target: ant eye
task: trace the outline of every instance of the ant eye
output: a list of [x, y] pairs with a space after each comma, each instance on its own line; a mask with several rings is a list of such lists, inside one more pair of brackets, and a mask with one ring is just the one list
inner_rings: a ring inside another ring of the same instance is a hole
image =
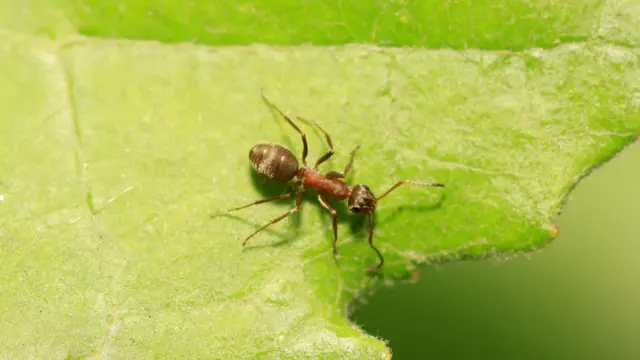
[[351, 208], [352, 212], [357, 213], [359, 213], [360, 209], [360, 207], [356, 207], [358, 206], [354, 207]]

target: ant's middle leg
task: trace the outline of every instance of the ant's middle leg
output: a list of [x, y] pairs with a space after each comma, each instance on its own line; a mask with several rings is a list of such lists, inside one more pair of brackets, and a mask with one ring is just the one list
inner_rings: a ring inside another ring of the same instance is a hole
[[300, 134], [303, 145], [302, 162], [306, 167], [306, 159], [308, 152], [308, 147], [307, 143], [306, 136], [294, 122], [275, 105], [268, 98], [265, 94], [263, 89], [261, 89], [261, 94], [263, 99], [267, 105], [275, 109], [294, 129]]
[[352, 150], [350, 154], [350, 158], [344, 169], [343, 173], [340, 173], [335, 171], [331, 171], [326, 174], [327, 178], [341, 179], [346, 177], [352, 167], [354, 159], [355, 152], [360, 148], [360, 144]]
[[354, 159], [354, 156], [356, 152], [360, 147], [360, 145], [358, 145], [351, 151], [350, 156], [350, 158], [344, 169], [343, 174], [345, 178], [352, 167]]
[[333, 220], [332, 226], [334, 239], [333, 242], [333, 254], [335, 259], [337, 259], [338, 255], [337, 246], [338, 235], [337, 234], [337, 212], [326, 200], [319, 192], [318, 195], [318, 199], [322, 206], [330, 212], [332, 216]]

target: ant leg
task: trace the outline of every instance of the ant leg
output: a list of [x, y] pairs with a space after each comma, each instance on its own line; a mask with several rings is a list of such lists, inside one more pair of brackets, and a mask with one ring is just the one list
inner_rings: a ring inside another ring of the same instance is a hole
[[334, 147], [330, 135], [316, 122], [307, 118], [297, 115], [297, 119], [305, 121], [310, 123], [316, 126], [324, 135], [330, 149], [329, 152], [320, 157], [315, 163], [313, 167], [315, 170], [321, 164], [330, 158], [334, 153]]
[[268, 98], [265, 94], [263, 89], [261, 89], [261, 93], [263, 100], [269, 106], [275, 109], [294, 129], [300, 134], [303, 145], [302, 161], [305, 166], [307, 166], [306, 159], [308, 152], [308, 147], [307, 143], [306, 136], [294, 122], [275, 105]]
[[330, 178], [337, 179], [345, 178], [352, 167], [354, 159], [355, 152], [360, 148], [360, 144], [351, 151], [350, 156], [349, 162], [346, 165], [343, 173], [340, 173], [335, 171], [331, 171], [326, 174], [326, 177]]
[[297, 187], [302, 183], [299, 181], [293, 184], [294, 188], [291, 192], [276, 196], [269, 198], [258, 200], [246, 205], [234, 208], [221, 210], [216, 211], [211, 213], [212, 218], [213, 217], [226, 214], [235, 211], [246, 208], [252, 206], [269, 202], [281, 199], [292, 197], [298, 190]]
[[376, 199], [378, 201], [380, 200], [387, 195], [400, 186], [404, 184], [410, 184], [419, 186], [423, 186], [428, 187], [426, 186], [441, 187], [445, 187], [445, 185], [440, 183], [429, 183], [420, 181], [412, 180], [403, 180], [399, 181], [395, 184], [388, 190]]
[[373, 240], [374, 224], [375, 224], [374, 219], [374, 212], [370, 213], [370, 230], [368, 239], [368, 243], [371, 248], [375, 251], [379, 258], [379, 263], [376, 265], [367, 269], [368, 272], [376, 271], [382, 267], [384, 263], [384, 259], [381, 253], [373, 244]]
[[263, 230], [269, 226], [274, 224], [282, 220], [292, 214], [298, 211], [301, 205], [302, 200], [302, 196], [306, 190], [304, 188], [300, 190], [296, 199], [296, 203], [295, 207], [279, 216], [272, 220], [268, 223], [257, 230], [246, 238], [242, 243], [243, 247], [247, 244], [248, 240], [258, 233]]
[[333, 218], [333, 222], [332, 225], [334, 238], [333, 245], [333, 254], [335, 259], [337, 259], [338, 255], [337, 246], [338, 235], [337, 234], [337, 213], [335, 209], [331, 207], [331, 205], [324, 198], [319, 192], [318, 194], [318, 199], [322, 206], [330, 212]]
[[353, 164], [354, 158], [354, 156], [356, 152], [360, 147], [360, 145], [357, 145], [351, 152], [349, 162], [347, 163], [343, 172], [344, 177], [346, 177], [351, 168]]
[[242, 206], [235, 208], [220, 210], [212, 213], [211, 215], [212, 217], [225, 214], [242, 209], [252, 206], [281, 199], [288, 198], [295, 194], [296, 190], [294, 190], [294, 191], [273, 197], [252, 202], [252, 203]]

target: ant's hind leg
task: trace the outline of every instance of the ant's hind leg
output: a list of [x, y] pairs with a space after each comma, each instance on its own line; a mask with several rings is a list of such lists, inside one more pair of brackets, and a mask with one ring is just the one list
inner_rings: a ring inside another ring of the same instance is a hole
[[292, 214], [298, 211], [301, 205], [302, 200], [302, 196], [305, 192], [304, 187], [298, 194], [295, 207], [279, 216], [272, 220], [268, 223], [260, 228], [250, 235], [243, 241], [242, 245], [245, 246], [249, 240], [251, 238], [255, 235], [269, 226], [274, 224], [282, 220]]
[[261, 89], [261, 93], [263, 100], [269, 106], [276, 110], [295, 130], [300, 134], [303, 145], [302, 162], [306, 167], [307, 164], [306, 159], [308, 152], [308, 147], [307, 143], [306, 136], [294, 122], [285, 114], [273, 103], [269, 99], [265, 94], [263, 89]]
[[252, 206], [277, 200], [291, 197], [295, 194], [296, 190], [280, 195], [265, 199], [258, 200], [246, 205], [234, 208], [221, 210], [216, 211], [211, 213], [211, 216], [214, 217], [219, 215], [223, 215], [231, 212], [246, 208]]
[[321, 194], [318, 194], [318, 199], [322, 206], [326, 209], [331, 213], [333, 219], [332, 226], [334, 239], [333, 244], [333, 254], [335, 259], [339, 258], [338, 257], [337, 244], [338, 237], [337, 232], [337, 213], [335, 209], [331, 207], [331, 206]]
[[235, 211], [239, 210], [256, 205], [278, 200], [292, 197], [298, 190], [298, 186], [302, 183], [299, 181], [293, 184], [294, 189], [290, 192], [280, 195], [269, 198], [258, 200], [253, 202], [249, 204], [234, 208], [228, 209], [219, 210], [211, 213], [212, 218], [213, 217], [226, 214]]

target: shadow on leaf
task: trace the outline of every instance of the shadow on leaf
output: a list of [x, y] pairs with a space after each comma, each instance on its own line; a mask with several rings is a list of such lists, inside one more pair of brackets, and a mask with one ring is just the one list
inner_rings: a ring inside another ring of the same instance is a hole
[[376, 223], [381, 225], [387, 222], [392, 222], [399, 216], [404, 213], [417, 213], [430, 212], [441, 208], [446, 199], [446, 193], [441, 193], [441, 194], [436, 202], [429, 204], [411, 204], [401, 205], [395, 208], [389, 215], [384, 217], [384, 221]]
[[[291, 191], [293, 188], [290, 182], [285, 183], [268, 179], [255, 171], [252, 166], [248, 165], [248, 169], [254, 188], [259, 192], [261, 196], [265, 198], [277, 196]], [[291, 202], [290, 198], [286, 199], [278, 200], [271, 202], [273, 203]]]

